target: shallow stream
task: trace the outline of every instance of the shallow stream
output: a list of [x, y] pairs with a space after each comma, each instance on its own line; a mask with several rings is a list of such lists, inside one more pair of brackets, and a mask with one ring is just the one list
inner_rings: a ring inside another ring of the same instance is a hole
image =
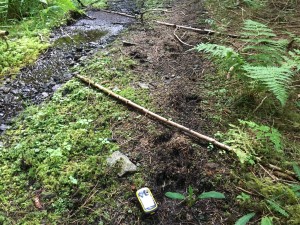
[[[134, 19], [116, 14], [99, 11], [91, 11], [86, 12], [90, 18], [87, 17], [80, 19], [75, 23], [71, 25], [62, 27], [56, 30], [50, 35], [52, 46], [43, 54], [39, 58], [33, 65], [23, 68], [17, 76], [13, 78], [7, 77], [0, 87], [0, 134], [9, 127], [11, 119], [14, 117], [28, 105], [34, 104], [38, 104], [50, 98], [55, 91], [63, 84], [67, 81], [72, 78], [71, 68], [78, 64], [84, 64], [84, 60], [91, 56], [98, 50], [105, 47], [109, 42], [113, 40], [122, 29], [134, 21]], [[133, 14], [137, 11], [131, 0], [116, 1], [109, 1], [110, 9]]]

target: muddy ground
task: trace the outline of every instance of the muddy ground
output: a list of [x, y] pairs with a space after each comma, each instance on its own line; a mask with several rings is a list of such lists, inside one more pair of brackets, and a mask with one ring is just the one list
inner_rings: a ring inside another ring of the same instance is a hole
[[[217, 149], [209, 150], [208, 144], [199, 140], [193, 140], [175, 129], [164, 126], [145, 117], [134, 119], [137, 115], [132, 111], [132, 120], [115, 125], [113, 129], [114, 136], [120, 145], [123, 152], [127, 153], [131, 160], [139, 164], [145, 174], [146, 184], [152, 191], [159, 204], [159, 209], [156, 214], [139, 218], [121, 213], [116, 215], [116, 220], [111, 224], [233, 224], [238, 214], [232, 211], [233, 205], [231, 190], [225, 186], [231, 169], [226, 166], [231, 164], [221, 155]], [[204, 72], [209, 69], [207, 64], [199, 54], [194, 51], [187, 51], [192, 48], [182, 44], [174, 37], [174, 28], [160, 25], [151, 20], [146, 20], [145, 24], [136, 24], [130, 27], [129, 31], [120, 37], [121, 41], [134, 43], [130, 46], [116, 46], [121, 49], [119, 53], [140, 61], [133, 71], [138, 78], [138, 83], [148, 89], [156, 107], [156, 113], [164, 116], [206, 135], [211, 135], [214, 131], [214, 125], [211, 121], [210, 114], [213, 110], [207, 102], [207, 95], [204, 80]], [[202, 28], [206, 26], [199, 23], [199, 19], [206, 16], [201, 1], [185, 1], [178, 1], [166, 12], [155, 14], [158, 19], [168, 22]], [[226, 195], [226, 200], [206, 200], [198, 201], [194, 206], [189, 207], [183, 202], [168, 199], [163, 195], [168, 191], [186, 193], [189, 186], [193, 187], [197, 195], [205, 191], [220, 191]], [[196, 33], [179, 30], [175, 32], [185, 42], [193, 46], [209, 38]], [[129, 141], [122, 134], [134, 131], [133, 138]], [[137, 199], [133, 198], [129, 204], [138, 205]], [[154, 129], [148, 129], [154, 125]]]

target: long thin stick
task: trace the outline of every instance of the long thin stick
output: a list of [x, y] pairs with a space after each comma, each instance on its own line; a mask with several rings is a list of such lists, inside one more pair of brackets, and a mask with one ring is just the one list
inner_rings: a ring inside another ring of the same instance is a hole
[[237, 38], [241, 36], [238, 35], [232, 34], [226, 34], [211, 30], [207, 29], [203, 29], [191, 27], [186, 26], [182, 25], [178, 25], [170, 23], [163, 22], [159, 21], [155, 21], [159, 24], [160, 24], [173, 27], [177, 28], [186, 29], [184, 30], [189, 30], [202, 34], [220, 34], [228, 36], [233, 38]]
[[152, 112], [141, 106], [119, 95], [106, 88], [101, 85], [96, 83], [88, 78], [84, 77], [80, 75], [76, 74], [75, 76], [84, 82], [102, 91], [128, 105], [133, 107], [133, 108], [137, 109], [146, 115], [156, 119], [159, 121], [177, 128], [193, 136], [211, 143], [216, 146], [217, 146], [222, 149], [224, 149], [230, 151], [230, 147], [210, 137], [206, 136], [186, 127], [170, 120], [163, 117], [157, 114]]
[[[128, 105], [138, 110], [147, 116], [148, 116], [168, 125], [172, 126], [192, 136], [208, 142], [220, 148], [228, 151], [232, 151], [231, 147], [205, 135], [199, 133], [195, 131], [177, 123], [163, 117], [157, 114], [152, 112], [145, 108], [121, 96], [106, 88], [101, 85], [96, 83], [90, 79], [86, 77], [82, 76], [78, 74], [75, 74], [75, 78], [76, 77], [82, 81], [93, 87], [98, 89]], [[295, 173], [294, 173], [290, 171], [284, 171], [280, 168], [271, 164], [268, 164], [264, 166], [266, 166], [274, 169], [281, 170], [281, 172], [287, 174], [296, 178]], [[282, 173], [277, 175], [282, 177]], [[294, 180], [296, 179], [291, 179]]]
[[130, 15], [125, 13], [114, 11], [101, 9], [101, 11], [105, 12], [119, 15], [127, 17], [136, 19], [136, 16]]

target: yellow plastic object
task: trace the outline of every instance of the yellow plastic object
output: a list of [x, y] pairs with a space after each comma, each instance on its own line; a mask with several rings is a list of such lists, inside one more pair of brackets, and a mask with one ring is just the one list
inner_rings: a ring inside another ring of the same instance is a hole
[[149, 188], [145, 187], [138, 190], [137, 189], [136, 195], [142, 207], [144, 212], [148, 214], [152, 214], [153, 213], [157, 210], [158, 206]]

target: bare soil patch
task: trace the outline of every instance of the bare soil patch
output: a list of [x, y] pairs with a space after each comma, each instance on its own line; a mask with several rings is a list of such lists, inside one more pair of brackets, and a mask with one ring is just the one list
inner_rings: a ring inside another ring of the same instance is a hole
[[[120, 144], [122, 149], [144, 172], [146, 184], [152, 191], [159, 204], [159, 209], [154, 215], [137, 217], [133, 215], [126, 217], [124, 224], [232, 224], [229, 206], [233, 205], [230, 192], [226, 187], [224, 180], [228, 179], [230, 170], [223, 156], [219, 154], [217, 149], [208, 150], [208, 143], [204, 143], [198, 140], [192, 140], [184, 134], [155, 122], [145, 117], [138, 117], [133, 111], [130, 122], [122, 122], [114, 127], [114, 136]], [[174, 29], [152, 22], [133, 26], [128, 33], [122, 36], [121, 40], [135, 44], [133, 45], [115, 46], [120, 49], [120, 53], [138, 60], [140, 64], [133, 68], [133, 72], [138, 76], [138, 82], [134, 84], [138, 89], [140, 84], [145, 84], [149, 89], [149, 93], [155, 106], [155, 112], [181, 124], [207, 135], [212, 135], [213, 124], [209, 118], [210, 108], [202, 102], [206, 100], [204, 84], [204, 72], [206, 67], [200, 55], [193, 51], [186, 51], [191, 48], [183, 45], [173, 36]], [[196, 20], [205, 13], [201, 1], [177, 1], [168, 13], [162, 13], [164, 21], [196, 27], [203, 27]], [[188, 208], [184, 202], [167, 199], [164, 195], [166, 191], [185, 193], [190, 185], [197, 195], [205, 191], [219, 191], [225, 193], [227, 200], [205, 200], [199, 201], [193, 206]], [[177, 30], [177, 34], [184, 41], [192, 45], [196, 44], [207, 38], [196, 33]], [[127, 140], [124, 134], [130, 132], [133, 139]], [[133, 198], [129, 204], [138, 205], [137, 199]], [[115, 219], [123, 217], [125, 215], [118, 215]], [[134, 192], [136, 187], [132, 187]]]

